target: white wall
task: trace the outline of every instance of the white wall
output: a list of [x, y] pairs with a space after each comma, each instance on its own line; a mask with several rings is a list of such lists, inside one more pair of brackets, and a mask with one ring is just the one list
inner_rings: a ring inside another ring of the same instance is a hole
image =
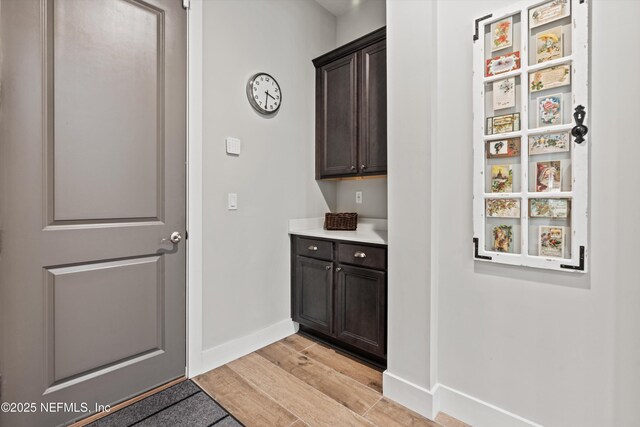
[[388, 367], [384, 379], [384, 394], [424, 414], [431, 413], [427, 394], [412, 398], [407, 388], [430, 389], [432, 384], [431, 355], [431, 299], [430, 278], [432, 274], [431, 227], [432, 204], [430, 198], [431, 175], [432, 101], [434, 94], [434, 65], [433, 58], [435, 26], [430, 24], [435, 18], [434, 2], [419, 0], [388, 1], [387, 8], [388, 137], [388, 199], [389, 203], [388, 232], [389, 247], [388, 306]]
[[368, 33], [378, 29], [386, 25], [386, 5], [385, 0], [366, 0], [357, 4], [347, 12], [337, 17], [337, 45], [340, 46], [350, 42]]
[[[336, 185], [337, 195], [337, 210], [343, 212], [356, 212], [361, 216], [371, 218], [387, 218], [387, 178], [374, 178], [363, 180], [339, 180]], [[386, 25], [386, 7], [385, 0], [367, 0], [355, 6], [348, 12], [337, 17], [337, 25], [336, 34], [337, 38], [336, 47], [345, 44]], [[362, 204], [355, 204], [355, 191], [360, 191], [364, 194]]]
[[[218, 348], [290, 317], [290, 264], [288, 230], [288, 219], [320, 216], [335, 206], [335, 184], [314, 181], [314, 124], [315, 70], [310, 60], [336, 47], [336, 18], [311, 0], [206, 0], [204, 4], [203, 27], [203, 220], [203, 350]], [[283, 97], [281, 109], [274, 118], [263, 118], [250, 107], [245, 92], [246, 79], [259, 70], [273, 75], [281, 85]], [[225, 154], [224, 139], [227, 135], [242, 139], [242, 154], [238, 157]], [[238, 193], [238, 211], [228, 211], [226, 205], [228, 192]]]
[[[389, 0], [387, 9], [390, 74], [389, 99], [390, 132], [389, 209], [390, 276], [389, 287], [389, 370], [400, 372], [402, 379], [420, 385], [440, 383], [461, 399], [442, 409], [478, 427], [484, 425], [468, 405], [484, 402], [538, 424], [548, 426], [637, 426], [640, 418], [638, 385], [640, 381], [640, 288], [635, 269], [638, 256], [640, 193], [634, 189], [640, 184], [636, 165], [640, 148], [628, 125], [637, 122], [640, 58], [628, 48], [640, 44], [640, 2], [633, 0], [593, 0], [592, 5], [592, 96], [589, 114], [591, 145], [591, 213], [590, 274], [580, 275], [477, 263], [472, 260], [472, 139], [471, 70], [473, 21], [477, 18], [514, 2], [510, 0], [465, 0], [428, 2]], [[433, 63], [437, 68], [437, 107], [430, 116], [425, 102], [417, 100], [431, 95], [428, 88], [414, 84], [419, 80], [416, 66], [428, 73]], [[432, 181], [416, 173], [415, 167], [428, 162], [431, 153]], [[424, 219], [408, 218], [407, 207], [424, 207]], [[429, 243], [428, 212], [432, 212], [432, 256], [423, 249]], [[432, 323], [415, 305], [429, 312], [429, 289], [434, 300]], [[436, 51], [429, 47], [433, 36], [425, 29], [431, 25], [437, 26]], [[422, 361], [404, 360], [406, 354], [418, 354]], [[435, 20], [425, 3], [436, 3]], [[408, 328], [415, 339], [411, 340], [402, 328]], [[407, 258], [417, 250], [412, 266]], [[425, 267], [431, 261], [431, 281]], [[520, 425], [514, 416], [510, 425]], [[400, 167], [406, 160], [412, 167]], [[408, 235], [413, 226], [416, 236]]]

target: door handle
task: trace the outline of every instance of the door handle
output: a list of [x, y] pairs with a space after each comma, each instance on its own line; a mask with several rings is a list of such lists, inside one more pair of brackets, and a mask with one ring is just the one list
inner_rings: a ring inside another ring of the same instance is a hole
[[164, 242], [169, 241], [174, 244], [180, 243], [179, 242], [182, 240], [182, 236], [180, 232], [176, 231], [174, 231], [170, 236], [167, 240], [167, 238], [163, 238], [162, 241]]

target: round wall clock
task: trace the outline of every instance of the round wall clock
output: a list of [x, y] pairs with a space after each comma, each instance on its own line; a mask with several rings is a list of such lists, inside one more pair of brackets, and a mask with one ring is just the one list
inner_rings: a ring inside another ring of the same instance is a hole
[[271, 115], [277, 112], [281, 105], [282, 95], [280, 87], [276, 80], [268, 74], [260, 72], [252, 76], [247, 83], [247, 95], [250, 103], [255, 110], [261, 114], [266, 115]]

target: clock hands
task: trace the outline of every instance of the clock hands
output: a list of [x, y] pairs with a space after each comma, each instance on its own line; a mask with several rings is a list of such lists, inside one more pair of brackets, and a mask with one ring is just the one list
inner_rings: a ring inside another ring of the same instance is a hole
[[266, 95], [270, 97], [275, 100], [277, 99], [269, 93], [267, 89], [266, 94]]

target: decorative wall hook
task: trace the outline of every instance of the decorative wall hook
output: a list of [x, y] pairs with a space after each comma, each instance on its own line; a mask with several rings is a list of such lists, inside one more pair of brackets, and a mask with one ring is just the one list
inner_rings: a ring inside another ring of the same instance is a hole
[[583, 123], [586, 115], [585, 106], [579, 105], [575, 109], [575, 111], [573, 115], [576, 123], [576, 126], [572, 129], [571, 133], [575, 138], [575, 142], [579, 144], [585, 141], [584, 136], [588, 133], [588, 129]]

